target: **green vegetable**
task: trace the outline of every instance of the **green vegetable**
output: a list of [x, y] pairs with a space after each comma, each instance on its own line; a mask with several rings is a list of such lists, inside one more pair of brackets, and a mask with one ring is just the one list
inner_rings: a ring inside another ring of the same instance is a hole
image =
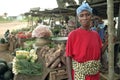
[[19, 59], [27, 59], [27, 56], [23, 55], [17, 55], [16, 58]]
[[22, 60], [18, 60], [16, 63], [16, 67], [15, 68], [17, 69], [18, 73], [29, 75], [41, 75], [42, 69], [42, 65], [39, 63], [33, 63], [26, 60], [24, 59], [20, 59]]
[[51, 44], [46, 44], [51, 48], [53, 48], [57, 46], [53, 43], [49, 43]]
[[26, 41], [25, 43], [30, 45], [34, 43], [35, 43], [34, 39], [33, 41]]

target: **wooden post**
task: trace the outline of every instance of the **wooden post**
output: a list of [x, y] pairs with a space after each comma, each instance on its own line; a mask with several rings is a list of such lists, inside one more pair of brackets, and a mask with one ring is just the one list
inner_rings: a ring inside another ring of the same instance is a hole
[[120, 41], [120, 5], [119, 3], [119, 9], [118, 18], [118, 22], [117, 35], [118, 41]]
[[114, 80], [114, 40], [113, 42], [114, 36], [114, 27], [113, 22], [114, 16], [113, 15], [114, 11], [114, 7], [113, 0], [107, 0], [107, 9], [108, 23], [108, 27], [109, 25], [108, 30], [108, 53], [109, 51], [108, 58], [109, 63], [108, 61], [109, 65], [108, 63], [109, 69], [108, 72], [109, 70], [108, 76], [108, 80]]
[[56, 80], [56, 76], [57, 72], [55, 71], [51, 72], [50, 71], [49, 80]]

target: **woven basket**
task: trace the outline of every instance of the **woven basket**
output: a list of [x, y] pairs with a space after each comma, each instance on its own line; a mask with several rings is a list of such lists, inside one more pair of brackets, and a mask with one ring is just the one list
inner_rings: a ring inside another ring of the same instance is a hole
[[8, 43], [4, 43], [6, 44], [0, 44], [0, 51], [4, 51], [8, 49]]
[[35, 45], [38, 46], [42, 46], [47, 44], [50, 43], [50, 40], [45, 38], [38, 38], [36, 41]]

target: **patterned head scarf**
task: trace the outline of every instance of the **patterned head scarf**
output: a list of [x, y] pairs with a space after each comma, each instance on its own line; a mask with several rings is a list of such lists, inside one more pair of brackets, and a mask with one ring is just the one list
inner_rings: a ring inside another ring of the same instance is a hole
[[89, 5], [88, 3], [84, 2], [81, 3], [83, 4], [79, 6], [76, 10], [77, 15], [78, 15], [84, 10], [86, 10], [90, 12], [91, 13], [92, 13], [92, 9]]

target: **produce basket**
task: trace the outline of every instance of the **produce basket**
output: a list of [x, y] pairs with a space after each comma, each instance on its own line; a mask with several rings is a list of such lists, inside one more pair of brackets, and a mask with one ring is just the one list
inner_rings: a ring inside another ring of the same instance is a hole
[[68, 37], [54, 37], [56, 38], [52, 38], [52, 40], [58, 43], [60, 42], [64, 42], [65, 43], [67, 41]]
[[8, 49], [8, 43], [3, 43], [5, 44], [0, 44], [0, 51], [4, 51]]
[[36, 42], [35, 43], [36, 46], [42, 46], [47, 44], [51, 42], [51, 40], [47, 38], [37, 38]]

